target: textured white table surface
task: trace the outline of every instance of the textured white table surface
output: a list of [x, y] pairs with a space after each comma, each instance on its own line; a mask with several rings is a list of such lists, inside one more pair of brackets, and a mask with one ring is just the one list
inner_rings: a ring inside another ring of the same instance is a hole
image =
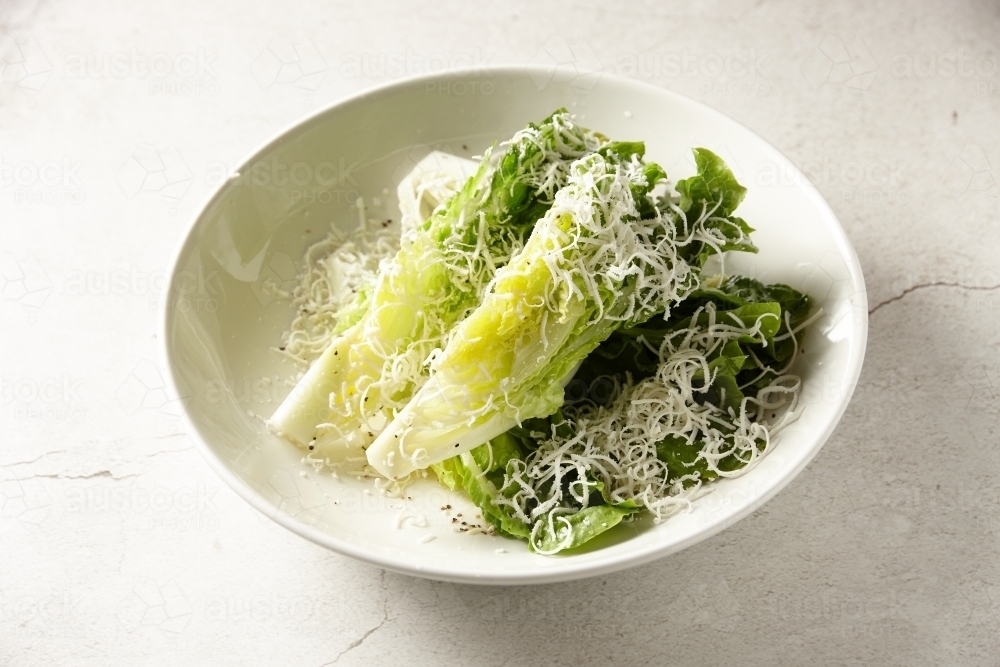
[[[271, 2], [4, 0], [0, 10], [0, 665], [387, 664], [417, 665], [620, 664], [789, 664], [991, 665], [1000, 659], [1000, 420], [1000, 212], [1000, 10], [992, 3], [963, 0], [908, 5], [837, 1], [805, 8], [789, 2], [629, 3], [585, 1], [537, 9], [533, 3]], [[868, 354], [857, 393], [834, 436], [807, 470], [757, 514], [704, 543], [640, 569], [571, 584], [503, 589], [440, 584], [391, 574], [325, 551], [262, 518], [213, 475], [165, 402], [155, 329], [169, 259], [194, 211], [225, 171], [267, 137], [305, 113], [378, 83], [442, 67], [554, 61], [639, 78], [704, 101], [750, 126], [801, 165], [834, 207], [863, 261], [872, 309]]]

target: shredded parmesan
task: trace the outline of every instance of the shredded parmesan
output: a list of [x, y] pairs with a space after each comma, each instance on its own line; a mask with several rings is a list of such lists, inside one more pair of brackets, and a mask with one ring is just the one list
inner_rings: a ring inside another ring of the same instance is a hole
[[[748, 472], [770, 449], [773, 436], [794, 419], [802, 381], [795, 375], [780, 375], [753, 397], [745, 397], [738, 411], [720, 408], [702, 398], [713, 381], [707, 357], [730, 341], [748, 335], [763, 343], [759, 321], [739, 326], [714, 323], [714, 305], [706, 306], [711, 324], [704, 327], [693, 325], [666, 338], [658, 351], [661, 362], [655, 375], [636, 384], [627, 382], [609, 404], [600, 406], [590, 403], [564, 408], [570, 435], [540, 434], [543, 443], [523, 461], [514, 459], [496, 504], [509, 506], [517, 517], [532, 526], [532, 544], [538, 549], [542, 534], [570, 539], [567, 516], [588, 507], [591, 494], [602, 484], [611, 504], [634, 503], [652, 513], [656, 522], [690, 506], [690, 502], [701, 493], [704, 481], [697, 472], [671, 479], [666, 463], [657, 456], [656, 444], [671, 435], [691, 443], [703, 443], [698, 457], [718, 477], [734, 477]], [[733, 455], [745, 465], [733, 472], [719, 468], [719, 461]]]
[[403, 510], [397, 516], [395, 522], [395, 527], [398, 529], [402, 529], [405, 524], [408, 523], [413, 526], [421, 528], [428, 526], [428, 521], [424, 515]]
[[[289, 329], [284, 333], [279, 351], [303, 368], [307, 368], [329, 345], [334, 336], [339, 332], [353, 302], [363, 300], [365, 291], [373, 283], [380, 263], [394, 255], [399, 247], [400, 225], [387, 218], [382, 220], [362, 219], [357, 228], [348, 236], [332, 225], [326, 237], [308, 248], [293, 293], [282, 295], [290, 298], [296, 314]], [[363, 199], [359, 198], [359, 214], [362, 214]]]

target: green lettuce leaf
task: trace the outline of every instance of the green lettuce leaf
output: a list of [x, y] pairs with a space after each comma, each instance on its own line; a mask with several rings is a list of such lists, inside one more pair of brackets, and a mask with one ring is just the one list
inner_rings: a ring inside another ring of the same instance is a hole
[[[618, 329], [585, 360], [567, 389], [569, 398], [588, 398], [601, 404], [609, 395], [606, 387], [612, 379], [622, 383], [628, 374], [635, 383], [654, 374], [659, 364], [658, 349], [666, 334], [689, 326], [692, 313], [710, 303], [717, 308], [716, 321], [726, 322], [730, 312], [747, 322], [765, 313], [777, 314], [766, 319], [762, 328], [768, 341], [766, 346], [745, 338], [740, 341], [744, 356], [753, 353], [762, 364], [789, 361], [796, 346], [801, 344], [803, 332], [796, 333], [794, 343], [790, 336], [775, 342], [774, 337], [788, 332], [785, 317], [787, 312], [793, 331], [809, 318], [811, 307], [810, 297], [784, 284], [768, 284], [743, 276], [720, 276], [703, 280], [702, 285], [672, 309], [670, 321], [655, 316], [642, 325]], [[761, 373], [760, 367], [745, 361], [743, 369], [734, 374], [738, 386], [749, 382]], [[771, 371], [752, 383], [755, 388], [766, 386], [777, 374]], [[704, 313], [701, 318], [702, 323], [708, 321]]]
[[[707, 215], [706, 228], [713, 230], [722, 238], [717, 239], [718, 252], [737, 251], [756, 253], [758, 248], [748, 239], [753, 230], [743, 219], [732, 215], [746, 195], [746, 188], [739, 184], [732, 172], [719, 156], [704, 148], [693, 149], [697, 170], [696, 175], [678, 182], [675, 187], [680, 197], [679, 206], [685, 217], [676, 221], [678, 228], [690, 228], [698, 220]], [[716, 253], [716, 249], [706, 243], [693, 243], [685, 249], [685, 258], [703, 267], [708, 257]]]
[[626, 517], [639, 509], [608, 505], [599, 505], [585, 508], [572, 514], [556, 516], [553, 520], [554, 531], [550, 529], [547, 522], [542, 523], [531, 544], [533, 548], [541, 553], [550, 554], [580, 546], [617, 525]]
[[693, 209], [696, 203], [709, 208], [717, 206], [717, 215], [730, 216], [746, 196], [746, 188], [739, 184], [732, 172], [719, 156], [705, 148], [695, 148], [693, 152], [695, 157], [697, 174], [676, 184], [676, 189], [681, 196], [680, 207], [685, 213]]
[[498, 489], [503, 483], [503, 474], [509, 461], [523, 458], [524, 452], [518, 439], [506, 432], [488, 442], [466, 453], [440, 462], [431, 466], [439, 481], [451, 490], [466, 492], [481, 511], [484, 519], [500, 534], [527, 540], [530, 534], [530, 527], [513, 514], [508, 507], [493, 503], [499, 495]]

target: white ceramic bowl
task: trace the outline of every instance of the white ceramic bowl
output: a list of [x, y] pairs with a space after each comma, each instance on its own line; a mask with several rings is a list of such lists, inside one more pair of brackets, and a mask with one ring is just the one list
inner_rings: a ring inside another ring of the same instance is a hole
[[[849, 402], [861, 369], [867, 337], [867, 303], [862, 273], [855, 252], [829, 206], [798, 169], [766, 141], [732, 119], [673, 92], [604, 74], [585, 76], [542, 68], [500, 67], [414, 78], [382, 86], [337, 103], [298, 122], [252, 153], [234, 177], [221, 185], [197, 215], [177, 255], [163, 319], [163, 341], [173, 389], [184, 400], [191, 433], [211, 466], [231, 487], [258, 510], [299, 535], [331, 549], [398, 572], [449, 581], [512, 584], [561, 581], [606, 573], [647, 562], [704, 540], [759, 508], [803, 469], [829, 437]], [[325, 235], [330, 222], [349, 232], [357, 224], [356, 196], [382, 196], [392, 218], [396, 181], [432, 148], [472, 156], [560, 106], [575, 112], [580, 122], [615, 139], [646, 141], [648, 157], [664, 166], [673, 181], [694, 173], [690, 148], [704, 146], [722, 155], [749, 191], [738, 213], [754, 226], [759, 255], [732, 257], [726, 268], [773, 282], [784, 282], [811, 294], [825, 313], [807, 335], [804, 354], [794, 369], [804, 380], [802, 416], [777, 438], [773, 452], [745, 476], [720, 482], [689, 511], [656, 525], [645, 519], [616, 528], [600, 540], [604, 547], [569, 556], [545, 557], [530, 553], [524, 543], [500, 537], [454, 533], [444, 504], [473, 511], [472, 505], [430, 481], [411, 490], [412, 501], [392, 500], [371, 492], [372, 483], [315, 473], [300, 461], [303, 453], [269, 433], [262, 422], [281, 401], [296, 370], [270, 351], [291, 319], [290, 305], [261, 288], [267, 280], [290, 286], [306, 246]]]

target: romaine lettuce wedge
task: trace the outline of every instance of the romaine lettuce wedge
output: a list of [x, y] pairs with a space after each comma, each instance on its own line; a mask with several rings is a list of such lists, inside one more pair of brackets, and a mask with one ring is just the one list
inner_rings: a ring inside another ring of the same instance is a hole
[[425, 360], [442, 343], [451, 327], [475, 308], [498, 266], [502, 266], [522, 247], [536, 220], [550, 207], [556, 192], [567, 180], [570, 163], [606, 143], [597, 135], [576, 125], [565, 111], [560, 109], [538, 125], [531, 124], [506, 143], [506, 149], [494, 167], [488, 152], [479, 168], [458, 193], [424, 223], [403, 236], [400, 250], [392, 261], [382, 266], [359, 321], [336, 337], [269, 420], [270, 427], [334, 465], [352, 457], [363, 458], [363, 450], [427, 378]]
[[433, 361], [431, 377], [366, 452], [370, 464], [383, 475], [394, 479], [474, 448], [527, 419], [553, 414], [563, 402], [563, 385], [572, 377], [581, 361], [617, 327], [642, 322], [656, 312], [663, 313], [697, 283], [688, 263], [677, 260], [672, 225], [663, 217], [640, 219], [639, 205], [665, 173], [655, 164], [643, 165], [640, 159], [643, 144], [617, 144], [575, 162], [566, 186], [558, 192], [553, 205], [535, 227], [522, 252], [496, 274], [479, 307], [455, 328], [443, 353]]

